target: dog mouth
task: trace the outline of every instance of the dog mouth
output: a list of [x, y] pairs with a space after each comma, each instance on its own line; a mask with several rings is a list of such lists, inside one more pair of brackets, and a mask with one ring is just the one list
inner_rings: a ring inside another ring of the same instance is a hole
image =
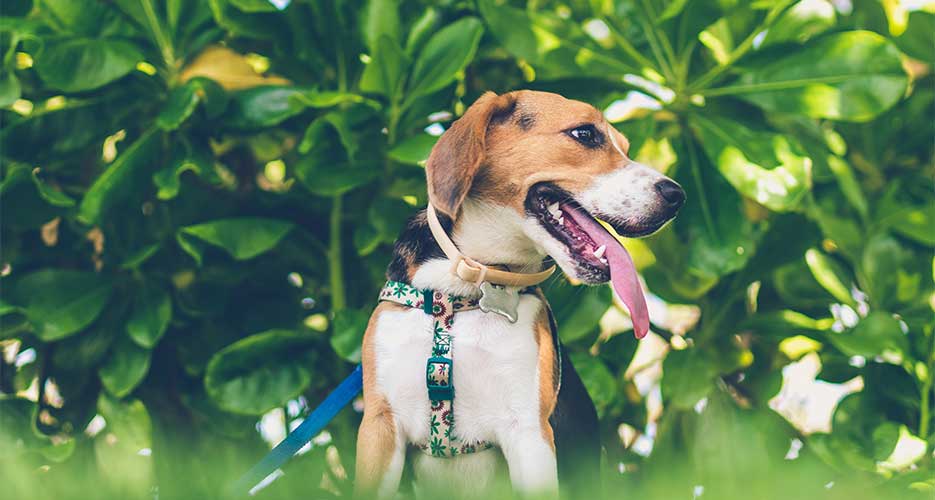
[[636, 337], [641, 338], [648, 332], [649, 320], [645, 299], [633, 261], [621, 243], [568, 193], [550, 184], [535, 186], [527, 198], [527, 211], [533, 214], [550, 235], [565, 246], [580, 278], [589, 283], [600, 283], [611, 281], [614, 290], [630, 311]]

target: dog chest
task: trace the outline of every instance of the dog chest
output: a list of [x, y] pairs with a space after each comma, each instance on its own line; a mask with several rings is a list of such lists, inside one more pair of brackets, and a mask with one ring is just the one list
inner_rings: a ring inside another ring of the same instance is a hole
[[[455, 432], [464, 441], [486, 440], [496, 444], [500, 435], [519, 425], [536, 425], [540, 422], [538, 357], [539, 349], [534, 332], [534, 323], [542, 307], [540, 300], [533, 295], [523, 295], [520, 300], [518, 322], [510, 323], [500, 315], [473, 310], [455, 313], [453, 329], [453, 369]], [[387, 311], [379, 317], [374, 337], [376, 389], [386, 397], [401, 432], [410, 443], [422, 443], [428, 439], [430, 414], [425, 377], [426, 360], [431, 356], [432, 342], [431, 318], [417, 308], [403, 311]]]

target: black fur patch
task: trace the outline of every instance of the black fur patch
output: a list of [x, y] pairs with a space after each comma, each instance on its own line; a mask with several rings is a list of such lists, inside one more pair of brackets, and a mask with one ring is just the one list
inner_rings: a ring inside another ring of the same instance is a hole
[[535, 124], [536, 120], [535, 116], [529, 113], [524, 112], [519, 115], [516, 119], [516, 123], [522, 130], [527, 131], [531, 129]]
[[508, 102], [506, 106], [495, 110], [490, 117], [489, 124], [492, 125], [498, 125], [506, 122], [511, 119], [516, 109], [517, 101], [515, 98], [511, 98]]
[[[408, 220], [406, 225], [396, 241], [392, 259], [387, 270], [388, 279], [396, 281], [409, 282], [411, 278], [408, 271], [429, 260], [437, 258], [445, 258], [444, 254], [436, 242], [428, 225], [425, 210], [421, 210]], [[438, 219], [446, 232], [451, 232], [452, 222], [449, 217], [437, 212]]]

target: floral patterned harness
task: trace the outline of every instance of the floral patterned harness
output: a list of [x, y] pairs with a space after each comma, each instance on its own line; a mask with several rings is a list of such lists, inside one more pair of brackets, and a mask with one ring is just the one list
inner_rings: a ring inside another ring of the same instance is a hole
[[[402, 282], [388, 281], [382, 289], [378, 300], [394, 302], [412, 308], [419, 308], [432, 317], [433, 344], [431, 357], [427, 360], [426, 373], [426, 381], [430, 403], [430, 433], [429, 442], [418, 445], [422, 451], [434, 457], [448, 458], [463, 454], [486, 450], [494, 447], [491, 443], [484, 441], [464, 443], [453, 432], [454, 421], [453, 404], [455, 393], [452, 378], [452, 331], [454, 313], [478, 308], [478, 299], [469, 299], [462, 296], [447, 294], [431, 290], [421, 290]], [[521, 293], [528, 293], [535, 288], [528, 288]]]

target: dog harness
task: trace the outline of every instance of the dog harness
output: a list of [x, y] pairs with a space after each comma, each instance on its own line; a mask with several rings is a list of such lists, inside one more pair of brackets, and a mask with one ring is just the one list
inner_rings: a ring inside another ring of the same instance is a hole
[[[394, 281], [387, 281], [379, 296], [379, 301], [389, 301], [409, 307], [421, 309], [432, 318], [431, 326], [433, 339], [432, 353], [427, 361], [426, 370], [426, 382], [430, 403], [429, 442], [417, 445], [422, 451], [434, 457], [448, 458], [463, 454], [486, 450], [494, 446], [486, 441], [472, 442], [462, 442], [454, 432], [454, 421], [453, 404], [455, 393], [452, 377], [453, 356], [452, 349], [453, 345], [451, 332], [455, 313], [478, 308], [478, 300], [427, 289], [421, 290], [405, 283]], [[520, 293], [532, 293], [534, 288], [525, 289]]]

